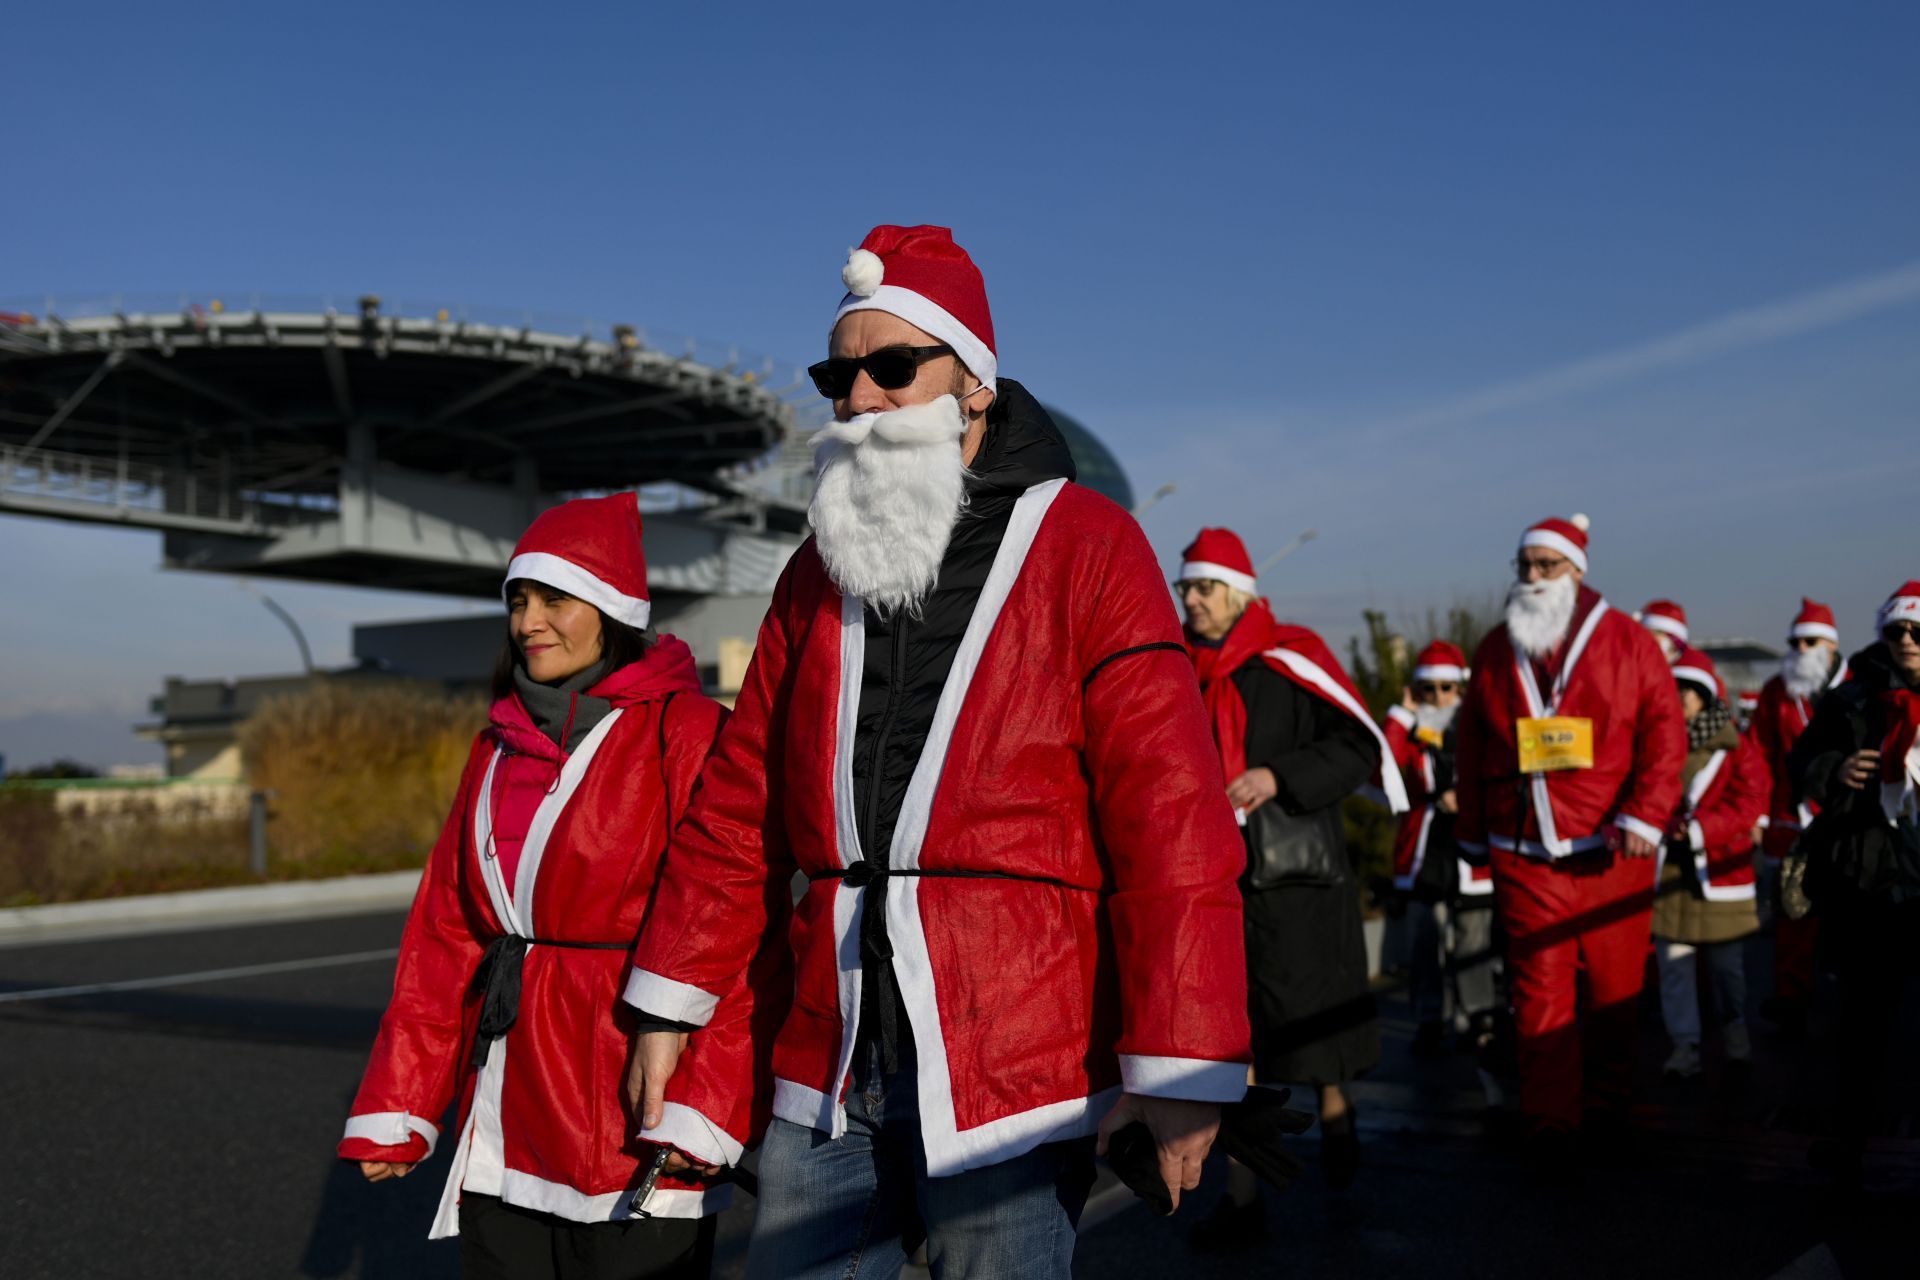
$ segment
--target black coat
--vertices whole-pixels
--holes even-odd
[[[1888,728],[1879,694],[1904,684],[1884,646],[1876,643],[1849,659],[1850,678],[1819,701],[1814,717],[1789,754],[1788,770],[1798,796],[1817,802],[1822,811],[1799,842],[1808,855],[1808,887],[1825,915],[1861,895],[1894,903],[1920,901],[1920,831],[1911,821],[1896,827],[1888,822],[1880,805],[1878,780],[1857,791],[1840,781],[1842,763],[1855,751],[1880,748]]]
[[[1261,1083],[1337,1084],[1362,1073],[1379,1061],[1377,1013],[1370,993],[1357,883],[1350,874],[1331,886],[1286,886],[1245,893],[1246,940],[1255,1072]],[[1272,768],[1278,787],[1277,800],[1289,813],[1305,813],[1336,805],[1371,778],[1380,757],[1374,735],[1350,716],[1257,661],[1249,661],[1230,676],[1247,706],[1246,758],[1249,766]]]

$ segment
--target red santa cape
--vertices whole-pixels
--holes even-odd
[[[1218,647],[1188,643],[1210,717],[1225,776],[1230,781],[1245,771],[1246,706],[1229,676],[1245,663],[1256,658],[1300,688],[1334,706],[1364,725],[1379,745],[1380,757],[1374,780],[1393,813],[1405,813],[1411,807],[1404,782],[1393,760],[1393,749],[1367,711],[1363,699],[1331,649],[1312,630],[1275,620],[1265,600],[1252,601]]]

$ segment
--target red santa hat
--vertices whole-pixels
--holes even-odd
[[[1581,572],[1585,573],[1588,567],[1587,554],[1589,519],[1586,515],[1577,513],[1565,519],[1553,517],[1538,522],[1526,531],[1520,543],[1522,549],[1537,547],[1553,550],[1565,557]]]
[[[1444,640],[1435,640],[1424,648],[1418,656],[1412,674],[1413,681],[1439,681],[1464,682],[1469,676],[1465,655],[1460,648]]]
[[[1920,579],[1908,581],[1893,593],[1877,612],[1876,631],[1883,631],[1889,623],[1896,621],[1920,623]]]
[[[834,324],[851,312],[874,309],[897,316],[951,347],[965,366],[989,389],[996,388],[997,360],[992,322],[982,275],[966,251],[955,243],[945,227],[880,225],[869,232],[859,247],[851,250],[841,275],[848,291],[835,313]]]
[[[1810,637],[1827,639],[1838,643],[1840,638],[1833,612],[1830,607],[1803,597],[1801,607],[1790,628],[1789,639]]]
[[[1691,683],[1723,699],[1726,695],[1725,687],[1718,676],[1716,667],[1710,656],[1699,650],[1687,647],[1672,666],[1672,674],[1677,683]]]
[[[645,628],[650,618],[646,565],[642,544],[642,522],[635,493],[627,492],[601,497],[574,499],[545,511],[533,521],[517,544],[507,569],[506,580],[528,579],[562,591],[591,604],[612,619],[636,628]]]
[[[1249,594],[1256,593],[1257,589],[1253,565],[1240,537],[1230,530],[1222,528],[1203,528],[1189,546],[1183,551],[1179,580],[1212,579]]]
[[[1679,645],[1684,647],[1690,638],[1685,610],[1679,603],[1661,599],[1650,602],[1640,614],[1640,620],[1648,629],[1668,635]]]

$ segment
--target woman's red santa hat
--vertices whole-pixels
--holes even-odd
[[[1411,677],[1416,682],[1427,681],[1434,682],[1447,681],[1459,683],[1465,682],[1469,675],[1466,658],[1461,648],[1443,640],[1436,640],[1425,647],[1418,656]]]
[[[1876,617],[1876,631],[1884,631],[1888,624],[1895,621],[1920,623],[1920,579],[1908,581],[1893,593],[1881,607]]]
[[[1225,528],[1203,528],[1182,554],[1182,563],[1179,574],[1179,581],[1214,580],[1249,594],[1257,594],[1256,578],[1250,557],[1239,535]]]
[[[907,227],[883,224],[872,229],[858,248],[851,250],[841,274],[847,292],[835,313],[834,324],[851,312],[876,309],[906,321],[952,349],[963,364],[990,390],[996,388],[997,360],[992,321],[981,273],[965,250],[955,243],[948,228],[926,225]]]
[[[646,565],[642,544],[642,523],[635,493],[628,492],[602,497],[574,499],[541,513],[528,528],[516,546],[506,574],[506,583],[523,578],[554,588],[591,604],[614,620],[636,628],[645,628],[650,618]]]
[[[1838,643],[1840,638],[1833,612],[1830,607],[1803,597],[1800,610],[1794,619],[1789,632],[1789,639],[1811,638],[1823,638]]]
[[[1680,646],[1685,647],[1690,639],[1686,613],[1683,607],[1674,601],[1661,599],[1652,601],[1641,611],[1640,620],[1648,629],[1668,635]]]
[[[1577,513],[1565,519],[1553,517],[1541,521],[1530,527],[1524,534],[1520,544],[1521,549],[1537,547],[1555,551],[1570,561],[1583,575],[1588,569],[1587,554],[1589,519],[1586,515]]]
[[[1725,700],[1726,690],[1717,673],[1717,669],[1711,657],[1698,649],[1687,648],[1672,665],[1672,674],[1676,682],[1693,684],[1710,695]]]

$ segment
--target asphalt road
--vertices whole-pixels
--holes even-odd
[[[5,1159],[0,1161],[0,1273],[8,1277],[440,1277],[458,1273],[453,1247],[424,1239],[447,1163],[442,1152],[407,1181],[371,1186],[331,1154],[388,991],[401,915],[387,914],[0,950],[0,1097],[5,1099]],[[1856,1203],[1835,1203],[1803,1161],[1824,1098],[1849,1080],[1824,1058],[1824,1037],[1794,1047],[1760,1037],[1761,1068],[1745,1089],[1727,1089],[1716,1074],[1687,1088],[1660,1082],[1650,1055],[1639,1118],[1651,1134],[1633,1167],[1551,1186],[1482,1137],[1483,1097],[1468,1059],[1416,1064],[1407,1053],[1404,1007],[1386,1000],[1387,1059],[1356,1091],[1367,1150],[1360,1180],[1345,1193],[1328,1192],[1315,1170],[1269,1204],[1270,1243],[1256,1254],[1225,1261],[1194,1257],[1184,1234],[1219,1192],[1219,1171],[1172,1223],[1154,1219],[1122,1193],[1098,1189],[1082,1231],[1078,1270],[1083,1276],[1502,1276],[1851,1277],[1919,1274],[1920,1146],[1908,1115],[1874,1154],[1875,1193]],[[736,1273],[750,1202],[722,1219],[722,1275]],[[190,981],[20,999],[18,993],[236,970]],[[1900,1061],[1917,1061],[1913,1018]]]

